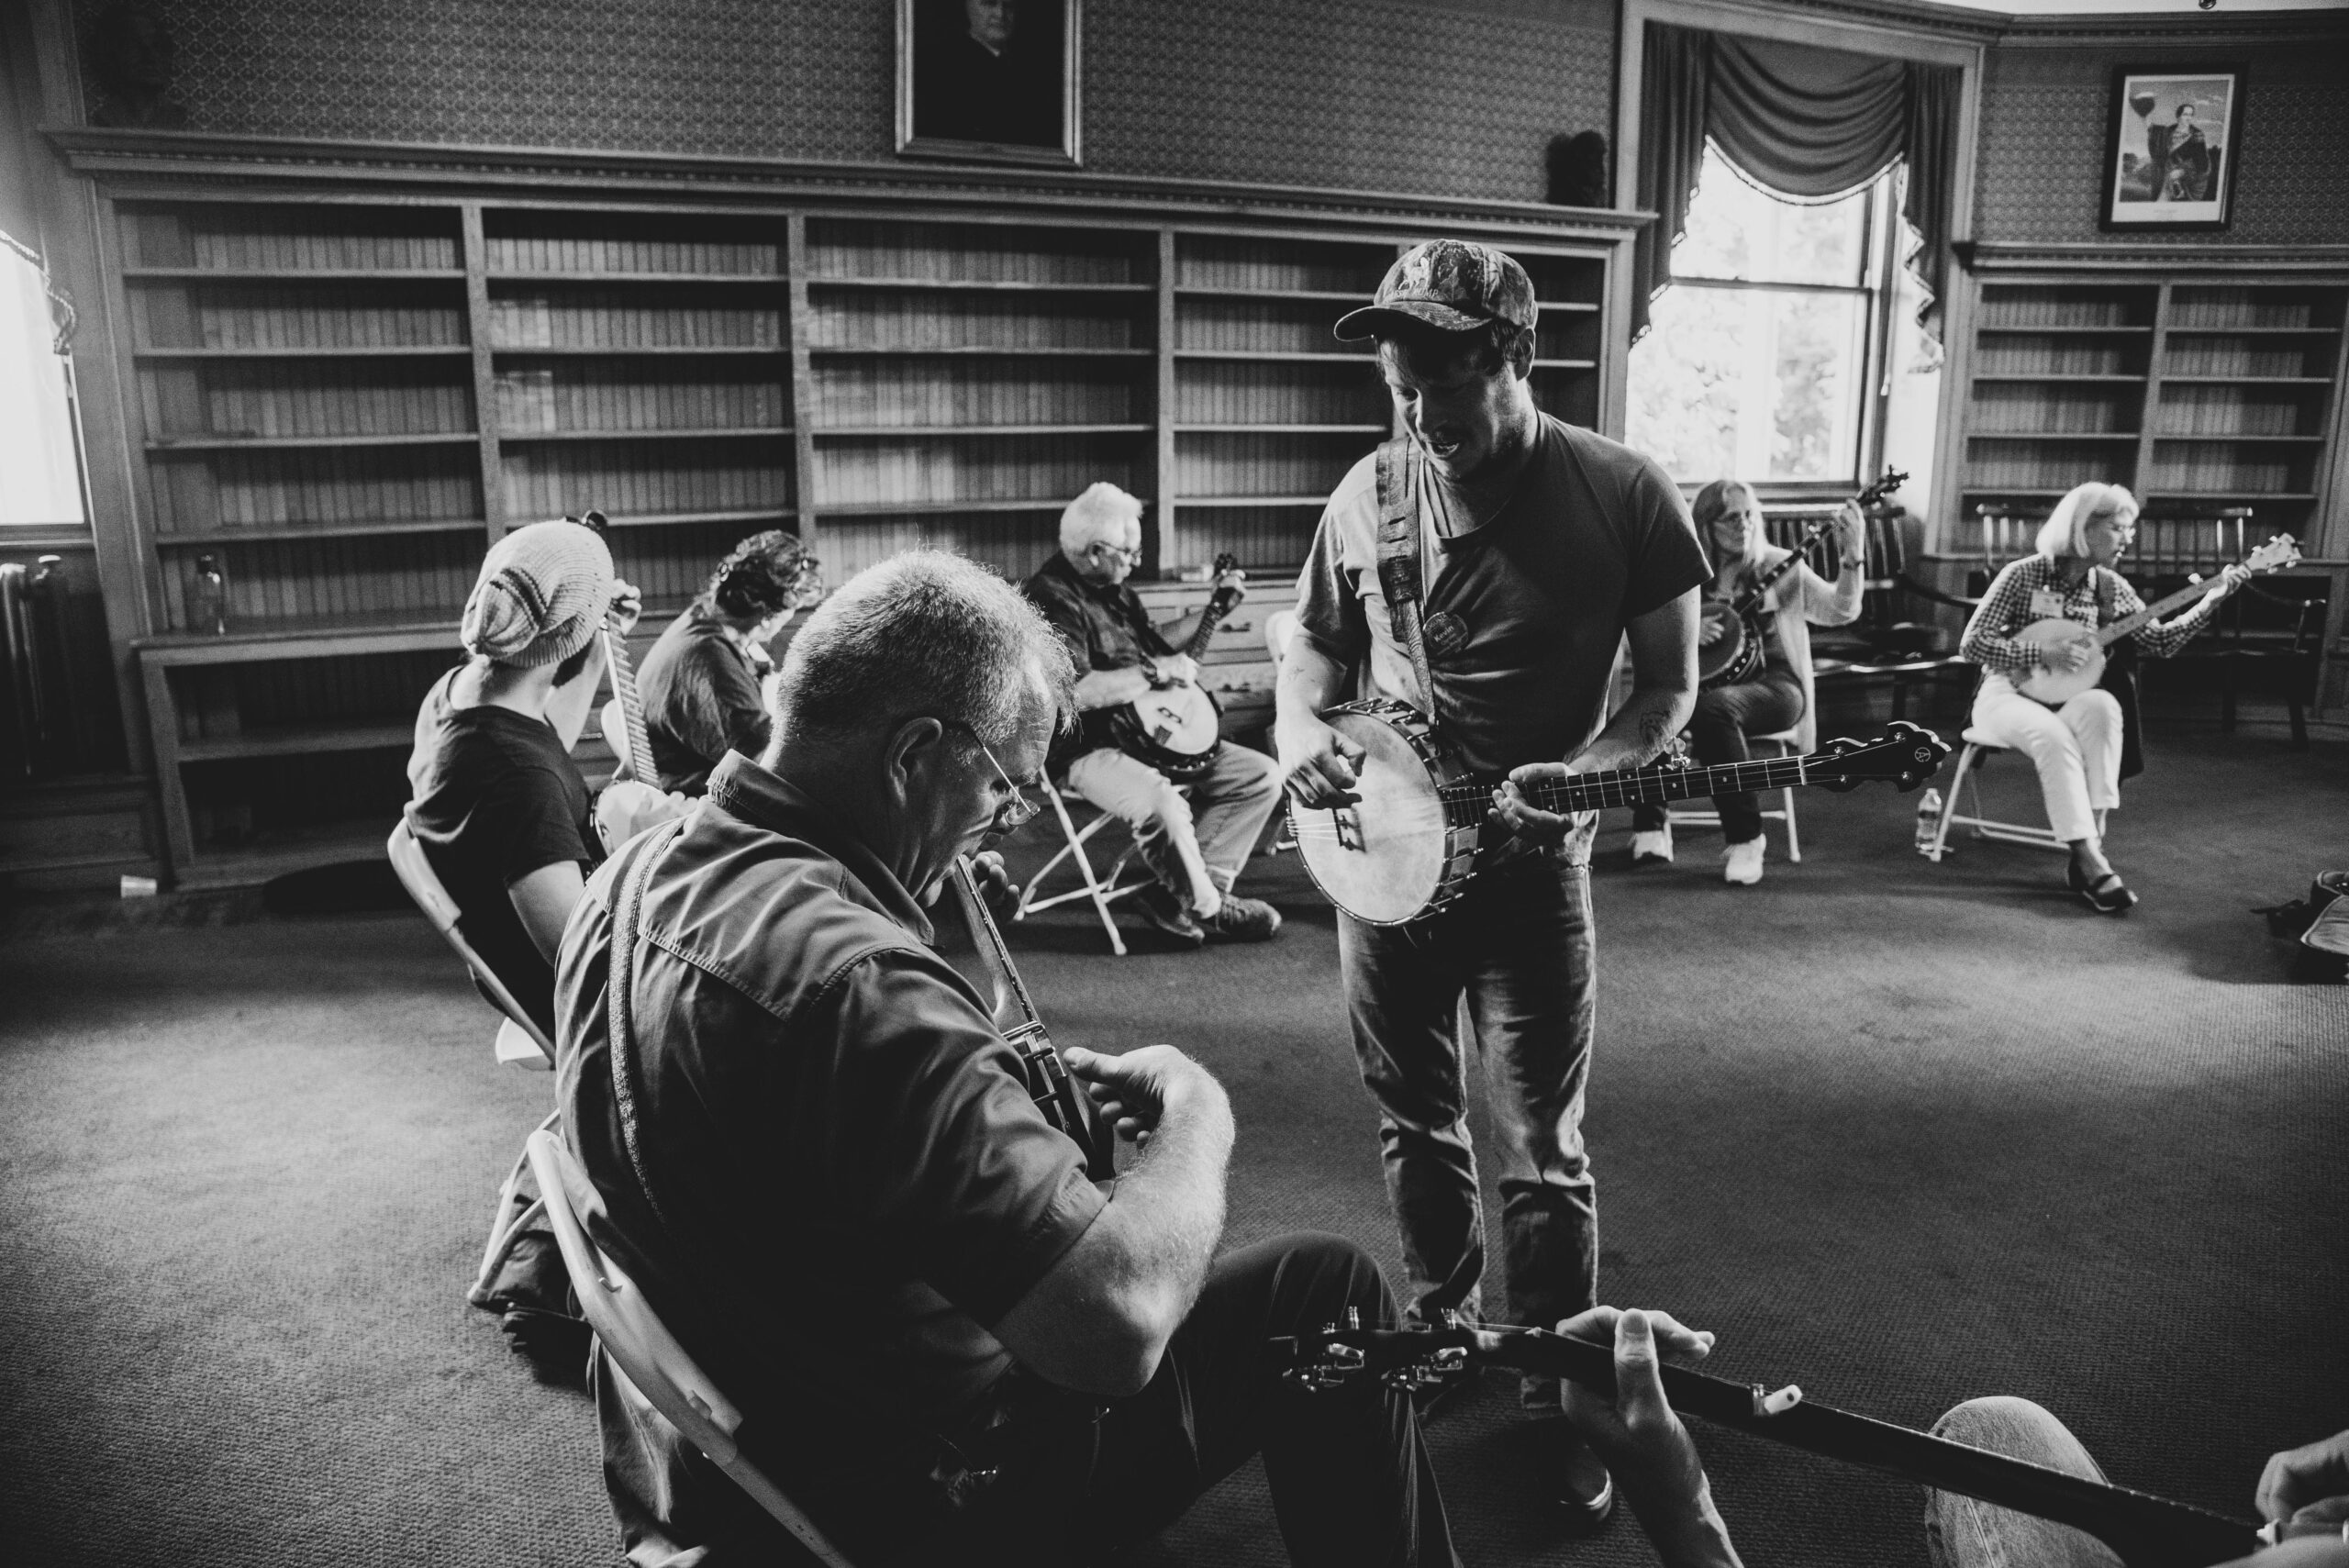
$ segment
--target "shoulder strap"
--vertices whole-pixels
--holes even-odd
[[[662,1229],[681,1243],[686,1239],[671,1222],[650,1175],[640,1133],[637,1088],[639,1079],[632,1028],[632,963],[643,893],[661,853],[685,828],[682,818],[642,834],[622,850],[622,862],[616,868],[607,980],[607,1031],[617,1112],[629,1162],[642,1194]]]
[[[1441,705],[1425,649],[1421,622],[1421,541],[1415,479],[1419,469],[1411,461],[1414,443],[1406,436],[1380,444],[1375,454],[1378,506],[1377,565],[1382,593],[1387,604],[1391,633],[1409,657],[1431,724],[1442,730]]]

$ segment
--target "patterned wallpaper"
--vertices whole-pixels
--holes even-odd
[[[2310,48],[2082,50],[2005,47],[1991,50],[1984,95],[1977,192],[1977,238],[1999,241],[2311,243],[2349,241],[2349,39],[2338,34]],[[2231,229],[2220,234],[2104,234],[2098,227],[2109,126],[2111,72],[2117,64],[2245,61],[2250,72],[2243,132],[2243,157]]]
[[[150,0],[178,45],[174,96],[188,111],[188,128],[219,132],[893,162],[895,0]],[[1610,127],[1614,37],[1610,0],[1085,0],[1086,166],[1105,172],[1208,178],[1500,199],[1540,199],[1544,143],[1555,132]],[[75,0],[85,24],[106,0]]]

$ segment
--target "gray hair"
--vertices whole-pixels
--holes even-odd
[[[1094,483],[1065,507],[1060,521],[1058,541],[1062,550],[1074,558],[1097,539],[1102,539],[1112,526],[1130,520],[1139,522],[1143,509],[1141,500],[1107,481]]]
[[[777,733],[846,735],[894,727],[919,715],[967,726],[990,748],[1010,743],[1031,700],[1049,701],[1057,716],[1073,710],[1074,663],[1065,644],[1034,606],[1014,587],[965,557],[942,550],[918,550],[899,554],[855,575],[817,609],[787,648],[774,697]]]
[[[2089,553],[2085,541],[2085,528],[2096,518],[2124,513],[2133,517],[2141,510],[2138,501],[2125,486],[2090,482],[2078,485],[2060,499],[2034,538],[2035,552],[2049,559],[2086,559]]]

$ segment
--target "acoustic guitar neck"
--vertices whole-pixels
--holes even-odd
[[[602,629],[612,686],[621,708],[630,754],[621,773],[628,776],[649,784],[655,778],[648,729],[631,662],[617,618],[608,617]]]

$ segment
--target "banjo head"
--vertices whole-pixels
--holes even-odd
[[[1334,810],[1289,806],[1300,853],[1309,875],[1332,904],[1369,924],[1395,926],[1424,914],[1446,891],[1454,861],[1454,844],[1429,756],[1392,717],[1347,706],[1324,716],[1340,735],[1364,749],[1357,770],[1357,804]]]

